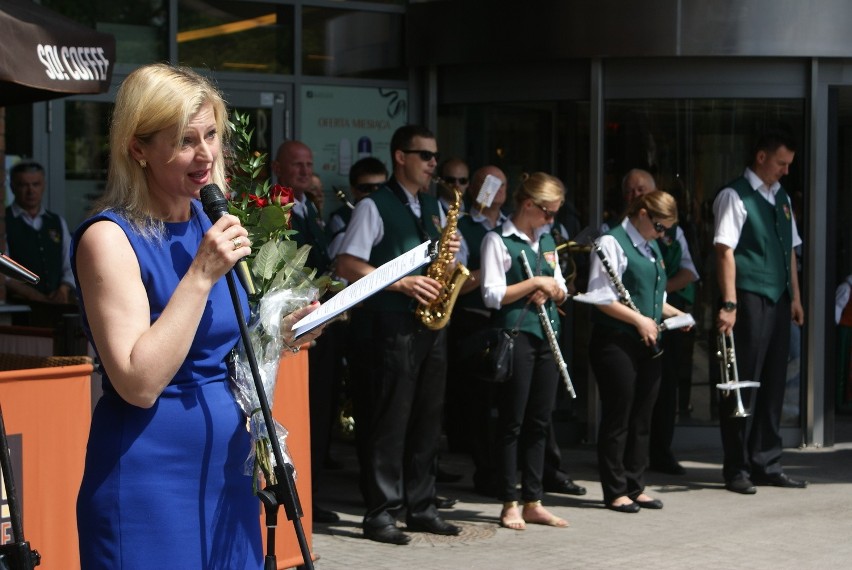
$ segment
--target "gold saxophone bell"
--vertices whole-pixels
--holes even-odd
[[[457,229],[461,198],[461,192],[456,188],[452,188],[454,199],[446,214],[447,222],[442,232],[438,245],[436,258],[428,267],[426,275],[441,284],[441,292],[431,303],[419,305],[416,311],[416,315],[424,325],[431,330],[440,330],[447,325],[456,300],[463,284],[471,273],[464,265],[457,263],[452,271],[448,270],[454,262],[455,254],[449,251],[449,241]],[[449,188],[441,178],[434,178],[435,182]]]
[[[752,415],[744,408],[741,392],[742,388],[756,388],[760,386],[760,382],[752,381],[739,381],[733,332],[727,334],[720,332],[717,338],[718,345],[717,356],[720,361],[720,370],[723,381],[715,386],[723,392],[723,396],[728,397],[733,391],[736,396],[736,407],[731,417],[744,418]]]

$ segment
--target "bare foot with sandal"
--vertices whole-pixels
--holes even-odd
[[[536,501],[530,502],[524,504],[522,513],[522,517],[525,522],[532,524],[538,524],[560,528],[568,527],[569,523],[565,520],[551,513],[543,507],[540,500]]]
[[[513,530],[525,530],[525,522],[518,507],[517,501],[513,501],[504,503],[500,518],[500,526]]]

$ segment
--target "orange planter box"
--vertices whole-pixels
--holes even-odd
[[[308,352],[304,350],[295,355],[281,359],[279,367],[272,411],[272,416],[288,430],[287,445],[297,473],[296,487],[303,513],[301,520],[311,557],[315,558],[312,549],[312,500],[309,405],[308,366]],[[288,520],[282,505],[278,514],[278,524],[275,536],[277,568],[282,569],[290,568],[304,564],[292,520]],[[266,528],[263,512],[260,519],[264,536],[264,550],[266,547]]]
[[[41,570],[72,570],[80,568],[76,524],[76,499],[84,468],[85,449],[89,431],[91,414],[91,375],[94,367],[88,364],[0,371],[0,402],[10,447],[16,448],[13,458],[15,481],[22,510],[24,537],[42,556]],[[11,530],[6,522],[8,513],[5,507],[1,541],[12,541]]]

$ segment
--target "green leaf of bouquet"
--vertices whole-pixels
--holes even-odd
[[[272,205],[261,209],[258,221],[258,225],[265,231],[269,233],[286,228],[287,224],[287,216],[284,210],[280,207]]]
[[[252,266],[252,270],[255,275],[263,281],[272,279],[278,268],[280,258],[278,248],[276,242],[267,242],[262,245],[255,256]]]

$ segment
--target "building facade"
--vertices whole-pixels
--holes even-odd
[[[296,138],[310,143],[330,203],[335,201],[333,186],[343,185],[348,164],[369,153],[388,160],[387,142],[394,127],[409,120],[433,127],[443,155],[463,157],[471,167],[498,164],[514,182],[521,173],[543,170],[561,177],[569,193],[560,219],[572,235],[620,216],[620,179],[631,167],[651,170],[660,187],[675,194],[701,277],[693,310],[697,322],[690,379],[681,389],[682,404],[678,437],[718,439],[714,415],[718,369],[712,320],[717,294],[713,261],[711,203],[716,191],[743,171],[753,137],[763,129],[780,125],[792,131],[800,143],[790,175],[783,181],[792,198],[804,244],[799,258],[806,322],[789,349],[790,359],[784,429],[786,444],[831,445],[837,405],[837,338],[833,315],[834,290],[852,268],[852,195],[852,39],[845,28],[852,19],[852,5],[843,0],[649,0],[645,2],[534,0],[521,4],[502,0],[372,1],[303,0],[255,2],[196,0],[96,3],[44,0],[42,4],[117,37],[118,57],[111,93],[6,108],[6,154],[44,161],[50,172],[48,207],[64,213],[72,226],[81,219],[103,185],[109,112],[116,85],[137,65],[168,59],[212,74],[233,107],[250,113],[257,128],[256,147],[271,153],[283,139]],[[558,406],[576,438],[592,439],[597,401],[587,362],[588,308],[576,304],[570,309],[565,351],[580,398],[575,404],[561,400]],[[577,285],[582,291],[584,255],[576,255]]]

